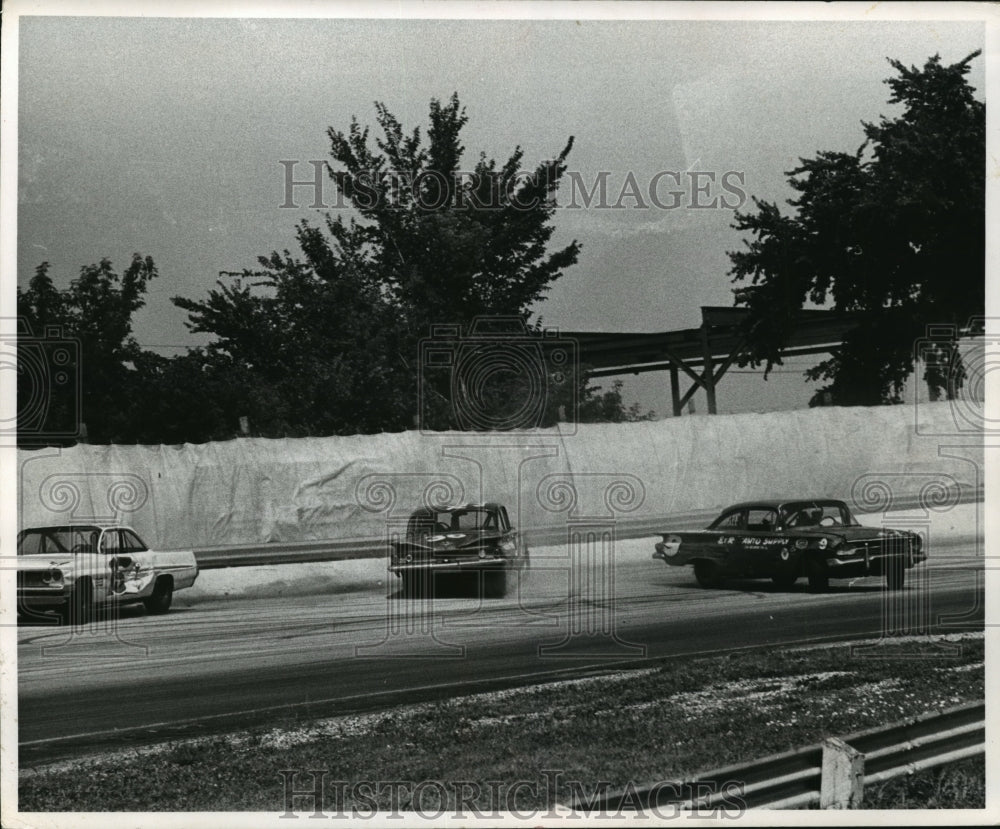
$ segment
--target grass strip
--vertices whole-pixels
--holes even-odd
[[[288,721],[275,728],[183,741],[20,771],[19,804],[20,811],[241,811],[286,812],[286,785],[306,790],[313,784],[310,773],[288,778],[289,771],[325,771],[325,815],[369,816],[374,811],[415,811],[424,816],[486,817],[504,812],[543,816],[558,803],[599,790],[695,777],[699,772],[813,744],[828,736],[839,736],[984,698],[984,641],[981,635],[934,639],[922,638],[789,650],[738,652],[727,656],[668,661],[651,668],[395,708],[378,714],[344,717],[308,723]],[[983,760],[958,763],[960,777],[943,782],[940,769],[885,784],[866,795],[865,808],[882,808],[985,808]],[[295,797],[291,803],[296,814],[311,815],[316,805],[310,797]]]

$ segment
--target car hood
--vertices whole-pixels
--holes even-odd
[[[74,561],[73,556],[68,554],[60,555],[34,554],[28,555],[19,555],[17,558],[17,569],[21,571],[41,571],[56,567],[61,568],[65,568],[71,566]]]
[[[885,528],[861,526],[852,526],[848,527],[805,529],[790,531],[796,537],[827,537],[851,543],[855,542],[905,537],[911,534],[907,531]]]
[[[470,547],[477,547],[484,543],[500,541],[502,534],[498,531],[477,531],[473,530],[431,534],[417,539],[406,539],[403,544],[410,547],[433,550],[441,550],[460,549]]]

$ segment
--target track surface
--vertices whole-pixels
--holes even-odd
[[[802,583],[783,591],[764,581],[732,582],[726,589],[707,591],[696,586],[689,568],[673,568],[634,554],[614,568],[567,567],[564,560],[533,552],[533,566],[502,600],[480,600],[469,594],[432,600],[389,597],[378,591],[219,602],[177,607],[164,617],[147,617],[142,610],[123,610],[120,619],[99,621],[82,631],[38,624],[21,626],[18,631],[20,764],[31,765],[107,748],[369,710],[405,703],[613,669],[640,662],[742,647],[774,647],[804,642],[904,634],[944,633],[983,629],[983,558],[975,556],[975,543],[940,544],[930,564],[911,571],[903,593],[884,593],[880,578],[833,582],[829,594],[811,595]],[[651,551],[652,540],[625,542]]]

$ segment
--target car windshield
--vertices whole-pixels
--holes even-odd
[[[63,527],[22,531],[18,539],[17,551],[18,555],[28,555],[37,554],[48,555],[87,552],[95,552],[99,533],[96,529],[87,527]]]
[[[743,530],[747,531],[768,532],[775,528],[778,522],[778,514],[776,508],[765,506],[743,506],[726,511],[710,525],[709,529]]]
[[[478,508],[462,508],[460,509],[428,511],[411,517],[408,532],[411,536],[455,532],[467,532],[481,530],[497,529],[498,525],[496,513],[490,510]]]
[[[786,505],[783,510],[783,523],[790,528],[821,528],[859,525],[842,502],[818,501],[813,502],[800,502]]]

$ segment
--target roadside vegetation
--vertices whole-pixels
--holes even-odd
[[[405,127],[383,104],[376,103],[376,124],[363,126],[356,120],[328,131],[330,195],[345,212],[329,212],[289,230],[293,248],[257,256],[256,268],[222,274],[204,296],[172,299],[187,315],[186,327],[209,342],[168,358],[138,343],[132,324],[158,271],[151,257],[137,254],[122,275],[108,259],[82,267],[76,279],[53,274],[47,261],[17,286],[18,362],[32,368],[17,375],[19,397],[33,402],[18,409],[19,445],[198,443],[247,436],[278,438],[396,432],[414,429],[504,430],[553,426],[560,421],[615,422],[649,419],[652,414],[622,400],[622,385],[592,386],[585,359],[569,341],[543,355],[541,310],[549,290],[578,262],[582,243],[554,244],[560,183],[567,173],[573,137],[550,148],[550,158],[530,164],[519,145],[506,158],[468,157],[461,137],[469,117],[457,94],[430,101],[427,124]],[[733,215],[744,245],[729,254],[735,306],[745,310],[746,349],[738,364],[774,370],[804,308],[820,308],[859,315],[841,349],[805,374],[818,387],[810,403],[856,406],[900,402],[904,384],[919,362],[932,398],[954,398],[967,379],[958,340],[979,331],[984,313],[985,190],[985,106],[968,80],[976,52],[949,66],[933,55],[920,68],[889,60],[892,116],[862,123],[855,152],[820,151],[786,174],[792,198],[781,204],[755,198],[751,209]],[[32,397],[50,360],[63,367],[42,406]]]
[[[281,728],[191,740],[21,771],[20,806],[21,811],[287,811],[282,774],[302,770],[292,779],[295,789],[311,789],[310,769],[327,771],[324,814],[418,809],[421,814],[452,813],[460,806],[473,817],[513,810],[536,815],[579,796],[592,796],[603,783],[610,788],[692,778],[701,772],[817,743],[827,736],[841,736],[984,698],[984,641],[981,635],[943,640],[888,640],[863,646],[838,645],[800,650],[742,652],[720,657],[669,661],[656,667],[402,707],[375,714],[342,717],[311,723],[288,721]],[[867,792],[864,808],[985,808],[984,760],[980,758],[888,782]],[[315,810],[311,797],[295,797],[292,810],[307,817]]]

